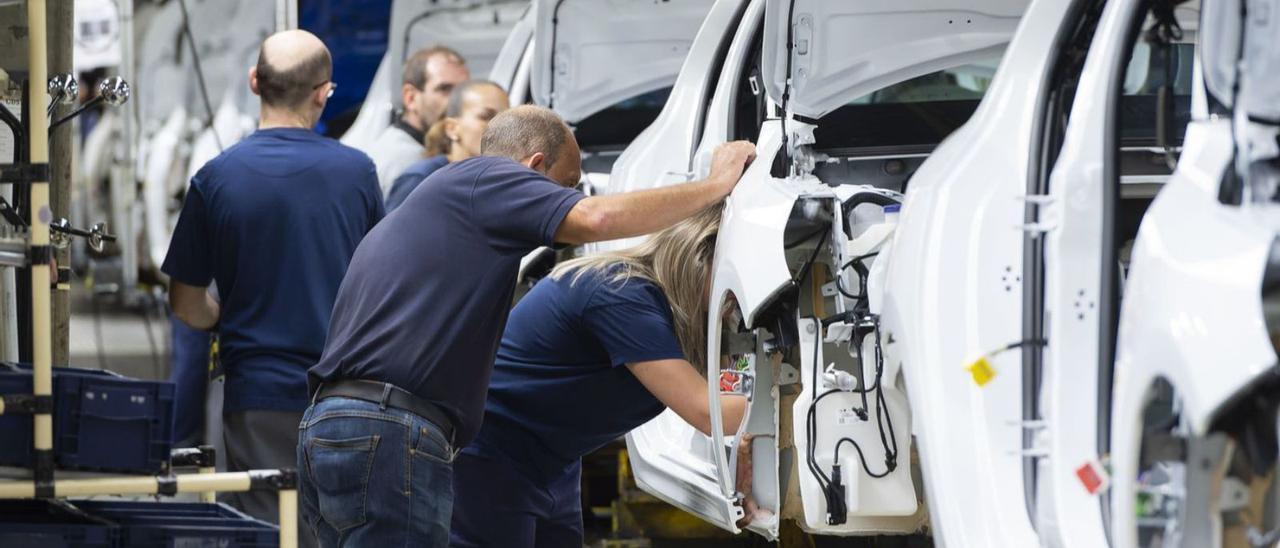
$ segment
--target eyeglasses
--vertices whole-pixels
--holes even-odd
[[[326,98],[331,98],[337,88],[337,84],[331,80],[327,80],[318,84],[317,84],[311,88],[313,91],[327,84],[331,84],[326,93]]]

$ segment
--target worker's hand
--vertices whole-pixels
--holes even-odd
[[[723,196],[727,196],[737,184],[746,168],[756,157],[756,146],[748,141],[734,141],[721,144],[714,149],[708,181],[717,186]]]
[[[770,519],[772,513],[767,509],[761,508],[755,500],[752,491],[752,477],[753,473],[752,454],[752,441],[757,436],[750,434],[744,434],[737,448],[737,458],[735,490],[743,496],[742,506],[744,513],[743,517],[738,520],[736,524],[740,528],[745,527],[756,521]]]

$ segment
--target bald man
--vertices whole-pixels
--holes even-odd
[[[334,87],[330,52],[317,37],[304,31],[286,31],[268,37],[261,46],[258,62],[249,72],[249,87],[262,99],[259,129],[209,162],[193,176],[162,270],[170,277],[170,303],[177,317],[195,329],[218,331],[226,379],[223,413],[227,463],[231,470],[295,467],[297,432],[302,412],[309,403],[305,371],[320,358],[336,293],[358,243],[383,215],[383,204],[372,161],[362,153],[312,131]],[[275,522],[275,494],[255,491],[234,496],[231,501],[252,516]],[[218,299],[207,290],[216,281]]]
[[[624,194],[587,197],[574,189],[581,175],[581,155],[573,133],[555,113],[542,107],[520,106],[493,117],[481,139],[481,156],[446,165],[427,178],[359,245],[337,299],[324,354],[310,373],[315,403],[306,411],[299,436],[300,502],[303,519],[313,523],[323,544],[343,541],[354,546],[402,545],[448,546],[453,497],[452,462],[458,451],[472,441],[479,430],[490,373],[512,298],[520,257],[541,246],[593,242],[642,235],[666,228],[726,197],[756,153],[751,143],[731,142],[716,149],[707,180]]]

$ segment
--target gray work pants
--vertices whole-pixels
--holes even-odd
[[[258,469],[296,468],[298,429],[303,413],[258,410],[223,413],[223,433],[228,471],[244,471]],[[238,493],[224,493],[219,496],[220,500],[256,518],[273,523],[278,523],[278,497],[275,491],[249,491]],[[312,532],[299,521],[299,546],[308,548],[318,546]]]

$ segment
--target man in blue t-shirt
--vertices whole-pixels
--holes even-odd
[[[581,174],[581,154],[570,129],[556,114],[542,107],[518,106],[493,118],[482,137],[481,156],[446,165],[429,177],[359,244],[335,303],[324,355],[310,372],[315,401],[304,416],[298,441],[301,520],[314,524],[322,542],[374,546],[389,543],[423,546],[447,546],[452,508],[452,462],[457,450],[467,445],[479,430],[490,373],[511,302],[520,258],[540,246],[619,239],[661,230],[726,197],[754,156],[754,145],[742,142],[724,144],[714,152],[710,176],[702,181],[622,194],[586,197],[573,189]]]
[[[250,72],[250,87],[262,98],[259,129],[209,162],[193,176],[162,270],[171,278],[170,303],[177,317],[196,329],[218,331],[226,379],[223,413],[227,463],[231,470],[294,467],[298,424],[308,401],[305,370],[319,360],[335,295],[358,243],[383,215],[383,205],[373,164],[364,154],[312,132],[333,88],[330,53],[318,38],[304,31],[284,31],[264,40],[256,66]],[[252,492],[230,498],[249,514],[275,522],[275,493]],[[218,298],[208,291],[216,281]]]

